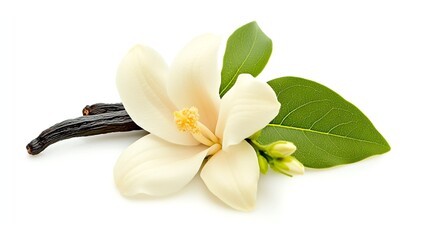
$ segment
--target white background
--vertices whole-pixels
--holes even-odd
[[[429,170],[427,117],[429,66],[428,8],[423,1],[230,1],[226,4],[215,1],[120,1],[113,3],[106,1],[13,1],[0,2],[0,89],[1,93],[0,222],[0,239],[155,239],[159,238],[216,239],[334,239],[429,239],[427,229],[429,221],[428,194]],[[127,133],[68,140],[54,145],[38,156],[27,156],[25,145],[47,127],[62,120],[79,116],[84,105],[99,102],[120,102],[115,86],[116,67],[126,51],[136,43],[144,43],[157,49],[169,62],[186,42],[198,34],[212,32],[228,37],[234,29],[254,19],[274,42],[272,58],[259,78],[266,80],[286,75],[299,76],[317,81],[335,90],[362,110],[391,144],[391,152],[355,164],[323,170],[308,170],[304,176],[289,178],[271,172],[260,179],[257,208],[251,213],[241,213],[226,207],[208,192],[198,177],[181,192],[170,197],[133,200],[123,198],[116,189],[113,180],[112,169],[120,152],[138,138],[140,133]]]

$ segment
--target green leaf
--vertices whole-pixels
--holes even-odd
[[[307,167],[316,168],[325,168],[343,164],[353,163],[373,155],[385,153],[390,150],[390,146],[365,115],[355,106],[327,87],[312,81],[295,77],[285,77],[271,80],[269,84],[275,91],[279,101],[282,105],[279,114],[267,127],[263,129],[258,141],[265,144],[280,140],[292,141],[298,148],[294,155]]]
[[[256,22],[251,22],[236,30],[228,39],[223,61],[223,67],[221,73],[221,85],[219,91],[221,97],[234,85],[239,75],[243,73],[249,73],[255,77],[263,70],[269,59],[272,51],[272,40],[266,36],[259,27]]]

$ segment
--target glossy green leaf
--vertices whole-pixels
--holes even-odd
[[[251,22],[237,29],[228,39],[223,61],[223,65],[221,73],[221,85],[219,91],[221,97],[234,85],[239,75],[243,73],[248,73],[255,77],[263,70],[269,59],[272,51],[272,40],[266,36],[259,27],[256,22]]]
[[[292,141],[298,147],[294,156],[307,167],[316,168],[323,168],[356,162],[373,155],[385,153],[390,150],[390,146],[365,115],[355,106],[327,87],[312,81],[295,77],[283,77],[269,82],[270,86],[274,89],[282,106],[278,115],[267,127],[263,129],[258,141],[265,144],[280,140]]]

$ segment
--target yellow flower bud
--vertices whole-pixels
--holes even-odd
[[[276,171],[289,176],[300,174],[300,175],[304,174],[304,167],[302,163],[298,161],[295,157],[291,156],[287,156],[287,157],[279,159],[276,159],[272,162],[271,167]]]
[[[291,155],[295,152],[297,148],[296,147],[292,142],[284,141],[278,141],[270,145],[267,150],[267,152],[271,157],[276,158],[283,158]]]
[[[268,170],[268,163],[267,159],[263,156],[259,154],[258,155],[258,161],[260,169],[260,172],[264,174],[266,174]]]

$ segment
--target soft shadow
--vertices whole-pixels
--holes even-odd
[[[86,144],[92,144],[96,142],[97,144],[101,143],[102,144],[107,142],[128,141],[134,142],[135,141],[144,136],[148,134],[146,131],[133,131],[131,132],[121,132],[111,133],[93,136],[79,138],[80,140],[81,138],[85,145]]]
[[[68,154],[72,152],[86,151],[90,148],[94,148],[94,151],[99,149],[100,147],[105,149],[113,146],[117,146],[122,149],[126,147],[147,134],[142,131],[135,131],[131,132],[122,132],[105,134],[93,136],[81,137],[63,140],[48,146],[45,150],[40,153],[36,155],[31,155],[27,154],[27,159],[32,160],[37,159],[41,159],[45,156],[49,154],[50,158],[57,155],[60,156],[63,154]]]

